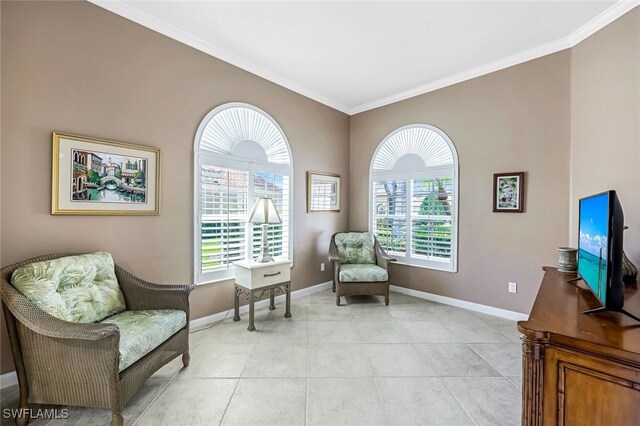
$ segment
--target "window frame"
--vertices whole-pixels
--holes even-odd
[[[399,128],[387,135],[377,147],[371,159],[369,171],[368,194],[368,228],[370,232],[375,233],[374,223],[376,216],[373,206],[374,200],[374,182],[384,180],[406,180],[407,191],[406,210],[404,217],[406,224],[406,246],[404,255],[392,251],[392,255],[398,259],[397,263],[412,266],[453,273],[458,273],[458,245],[459,223],[459,166],[457,150],[450,138],[439,128],[426,124],[410,124]],[[451,217],[451,254],[449,262],[431,259],[425,259],[411,256],[411,239],[413,232],[411,209],[410,205],[413,192],[412,179],[434,178],[442,176],[444,172],[451,172],[453,181],[452,200],[454,204]],[[400,132],[416,128],[424,128],[436,132],[447,144],[452,153],[453,165],[426,166],[420,170],[398,171],[388,170],[374,172],[373,166],[380,151],[387,141]]]
[[[201,257],[202,249],[201,236],[202,222],[201,177],[202,168],[204,164],[211,166],[248,172],[249,187],[247,192],[248,212],[250,211],[254,201],[254,187],[253,182],[254,174],[259,172],[270,173],[276,173],[288,176],[289,180],[289,194],[288,207],[289,211],[288,248],[288,259],[292,261],[291,268],[293,264],[294,216],[293,212],[294,200],[294,173],[292,153],[289,142],[283,130],[271,116],[262,110],[250,104],[234,102],[221,105],[209,112],[202,121],[196,133],[194,144],[193,166],[194,170],[193,185],[193,273],[193,280],[196,285],[200,285],[225,281],[233,278],[235,274],[233,266],[223,270],[203,273],[201,269]],[[200,149],[200,142],[204,131],[209,123],[216,115],[225,110],[238,107],[250,109],[260,114],[270,121],[280,133],[289,155],[289,164],[274,163],[245,157],[216,153]],[[247,222],[245,230],[245,260],[251,260],[253,256],[253,225]]]

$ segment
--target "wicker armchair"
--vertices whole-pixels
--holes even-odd
[[[374,234],[367,232],[351,232],[347,233],[336,233],[331,238],[329,253],[329,259],[333,264],[334,275],[333,280],[333,292],[336,292],[336,305],[340,306],[340,297],[350,295],[380,295],[385,297],[385,304],[389,305],[389,292],[390,272],[389,263],[397,260],[388,255],[380,245]]]
[[[76,254],[54,254],[31,259],[0,269],[1,297],[20,389],[19,409],[24,414],[16,420],[19,425],[27,425],[29,404],[71,405],[106,408],[112,411],[111,426],[123,424],[122,409],[151,375],[168,362],[181,354],[184,367],[189,365],[189,294],[193,289],[194,285],[161,285],[147,282],[137,278],[115,264],[115,274],[124,297],[127,311],[158,309],[172,309],[185,311],[187,320],[186,325],[150,352],[122,371],[119,371],[119,354],[120,330],[117,325],[108,323],[80,323],[64,321],[42,310],[10,284],[13,272],[20,267],[34,262],[47,261]]]

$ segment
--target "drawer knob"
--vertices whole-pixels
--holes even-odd
[[[264,274],[265,279],[267,277],[271,277],[276,276],[281,274],[281,272],[275,272],[277,273],[268,274]]]

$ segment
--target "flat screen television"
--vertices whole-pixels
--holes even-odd
[[[578,274],[597,298],[602,306],[585,312],[616,311],[624,313],[639,321],[640,319],[623,310],[624,300],[624,284],[622,280],[623,237],[624,225],[624,217],[621,205],[615,191],[612,190],[580,199],[579,208]]]

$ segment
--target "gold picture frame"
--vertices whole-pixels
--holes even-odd
[[[307,212],[340,212],[340,189],[341,179],[340,175],[324,173],[313,172],[307,171]]]
[[[152,147],[59,132],[53,132],[52,143],[52,197],[51,214],[56,215],[159,215],[160,205],[160,150]]]

